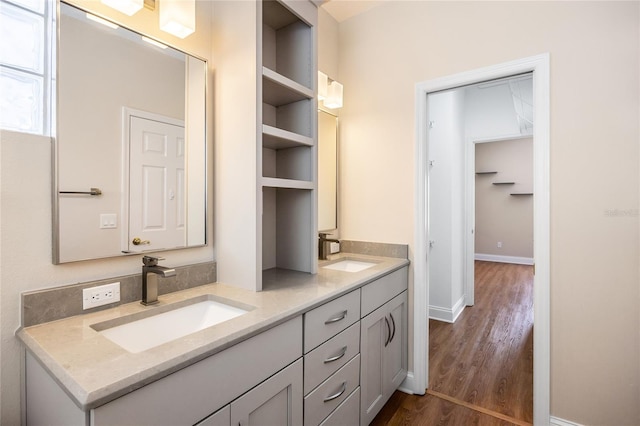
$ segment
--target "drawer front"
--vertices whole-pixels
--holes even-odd
[[[320,424],[320,426],[335,426],[358,425],[360,424],[359,416],[360,408],[360,387],[358,387],[346,400],[337,407],[335,411]]]
[[[359,321],[351,326],[312,351],[305,355],[304,384],[304,393],[307,394],[355,356],[359,353],[360,341],[360,324]]]
[[[403,291],[407,289],[408,285],[408,268],[404,267],[399,270],[395,271],[372,282],[362,287],[362,309],[361,316],[364,317],[378,308],[388,301],[392,299]]]
[[[192,424],[196,423],[271,376],[301,356],[302,326],[301,317],[295,318],[176,372],[106,404],[91,410],[91,426],[110,426],[116,424],[126,424],[140,426],[150,425],[157,426],[165,425]],[[270,348],[267,352],[263,348]]]
[[[325,342],[360,319],[360,291],[359,289],[316,308],[306,313],[304,317],[304,352],[307,353],[316,347]]]
[[[360,364],[360,354],[355,357],[328,379],[319,386],[304,399],[304,426],[317,426],[321,422],[330,414],[359,386]]]

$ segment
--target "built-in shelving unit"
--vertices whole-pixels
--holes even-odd
[[[278,267],[315,274],[317,266],[317,104],[315,96],[317,90],[316,29],[318,12],[316,2],[304,0],[254,0],[216,3],[212,38],[216,52],[214,86],[215,108],[216,168],[215,180],[216,204],[222,207],[215,217],[218,279],[226,284],[258,291],[262,290],[263,271]]]
[[[261,14],[262,63],[258,65],[262,70],[261,89],[261,172],[258,177],[259,186],[262,192],[261,246],[263,271],[279,268],[311,273],[316,273],[317,240],[317,120],[315,95],[317,70],[315,48],[317,9],[311,1],[281,1],[265,0],[260,2]]]

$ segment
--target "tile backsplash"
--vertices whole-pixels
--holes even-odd
[[[376,256],[399,258],[408,259],[408,245],[404,244],[394,244],[384,243],[368,242],[345,240],[340,240],[340,248],[341,252],[346,253],[362,254]]]
[[[130,303],[142,298],[142,274],[138,274],[117,277],[36,291],[22,293],[22,326],[27,327],[76,315],[114,307],[121,304]],[[198,264],[176,267],[176,273],[175,277],[160,278],[158,289],[160,295],[215,282],[217,281],[217,267],[216,262],[207,262]],[[86,311],[82,309],[82,290],[88,288],[111,283],[120,281],[120,302],[91,309]]]

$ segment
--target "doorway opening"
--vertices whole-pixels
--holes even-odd
[[[549,303],[549,171],[549,58],[547,54],[497,65],[421,83],[416,86],[416,209],[414,269],[413,370],[404,386],[418,394],[423,394],[428,385],[428,345],[429,339],[428,320],[430,268],[429,244],[439,244],[431,239],[429,224],[429,193],[431,189],[429,179],[429,125],[427,117],[428,105],[427,94],[532,72],[535,123],[533,151],[534,233],[534,257],[536,261],[534,281],[534,313],[536,324],[533,335],[534,345],[534,375],[533,379],[534,423],[547,423],[549,419],[550,358]],[[467,224],[466,233],[472,233]]]

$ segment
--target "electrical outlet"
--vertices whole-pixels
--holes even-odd
[[[502,248],[502,242],[497,242],[497,248]]]
[[[340,252],[340,243],[332,242],[330,242],[330,254],[334,254]]]
[[[113,303],[120,301],[120,282],[116,282],[114,283],[83,289],[83,310],[94,308],[96,307]]]

